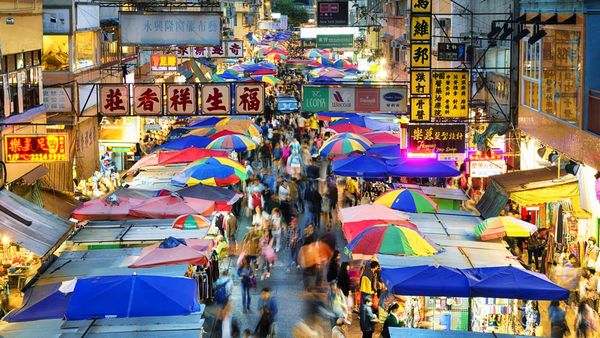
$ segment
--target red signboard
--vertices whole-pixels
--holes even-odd
[[[100,114],[107,116],[124,116],[129,114],[129,86],[125,84],[123,85],[107,85],[101,84],[99,90],[99,98],[98,105]]]
[[[167,111],[169,115],[194,115],[197,110],[197,100],[196,89],[195,85],[167,85]]]
[[[260,83],[251,83],[247,84],[235,84],[235,110],[237,114],[264,114],[264,103],[265,99],[264,84]]]
[[[207,84],[202,86],[201,91],[201,100],[202,114],[211,115],[225,115],[231,113],[231,97],[230,86],[226,84]]]
[[[135,84],[133,91],[134,95],[133,107],[134,115],[161,115],[162,112],[163,100],[162,88],[161,85],[149,85]]]
[[[8,135],[4,137],[4,145],[5,161],[10,163],[39,162],[63,162],[69,160],[68,151],[67,134],[62,133],[60,134],[33,135]]]
[[[358,87],[355,90],[355,111],[372,111],[375,107],[380,108],[380,91],[378,88]]]

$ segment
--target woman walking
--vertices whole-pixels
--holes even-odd
[[[238,270],[238,276],[241,277],[242,295],[243,312],[245,313],[250,311],[251,298],[250,297],[250,289],[255,283],[254,275],[253,270],[248,259],[244,258],[241,266]]]

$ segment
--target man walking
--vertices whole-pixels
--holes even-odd
[[[378,321],[377,316],[373,313],[372,306],[372,296],[366,296],[363,303],[360,308],[360,312],[359,316],[360,322],[360,327],[363,334],[362,337],[365,338],[372,338],[374,333],[375,325]]]

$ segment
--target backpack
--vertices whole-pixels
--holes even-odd
[[[227,282],[223,282],[225,283],[221,283],[216,286],[215,295],[215,301],[217,305],[225,307],[224,306],[228,304],[229,299],[229,295],[226,288]]]
[[[214,223],[217,228],[221,231],[224,231],[225,227],[224,224],[224,215],[220,213],[219,213],[215,215]]]

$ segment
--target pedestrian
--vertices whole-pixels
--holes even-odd
[[[587,337],[590,330],[591,329],[593,333],[597,329],[595,326],[595,320],[593,311],[589,305],[583,300],[581,300],[578,306],[575,322],[576,338]]]
[[[251,311],[250,308],[251,301],[250,294],[250,289],[253,285],[254,273],[249,260],[246,256],[242,261],[242,266],[238,270],[238,276],[241,277],[242,294],[242,298],[243,312],[245,313]],[[254,282],[255,285],[255,279]]]
[[[216,330],[216,337],[223,338],[240,338],[240,328],[239,323],[236,318],[232,314],[232,309],[233,307],[231,302],[228,302],[224,308],[217,314],[217,325],[215,326]]]
[[[270,336],[274,334],[275,330],[274,326],[277,313],[278,309],[276,302],[274,298],[271,294],[271,288],[266,287],[261,290],[261,296],[258,302],[258,308],[260,315],[259,321],[257,324],[255,331],[255,335],[261,338]]]
[[[342,318],[337,318],[335,325],[332,329],[331,336],[331,338],[344,338],[346,337],[345,332],[343,328],[346,323],[346,321]]]
[[[404,325],[400,319],[400,313],[401,309],[398,303],[394,302],[389,306],[388,311],[388,315],[385,320],[381,334],[381,338],[390,338],[391,336],[389,330],[390,327],[400,327]]]
[[[548,309],[548,315],[550,320],[551,330],[551,338],[562,338],[569,333],[569,328],[566,321],[566,311],[561,308],[560,301],[554,299],[551,303]]]
[[[271,213],[271,217],[272,233],[274,240],[274,249],[276,253],[280,251],[282,244],[282,235],[285,231],[285,225],[282,219],[280,211],[278,208],[274,208]]]
[[[352,177],[348,177],[346,181],[346,188],[347,197],[350,201],[350,206],[354,206],[358,205],[359,199],[359,190],[357,181],[353,178]]]
[[[312,213],[313,221],[315,224],[317,229],[321,228],[320,227],[321,209],[322,203],[322,199],[321,195],[318,190],[319,189],[314,189],[313,191],[311,213]]]
[[[363,304],[365,299],[368,295],[372,302],[374,297],[376,293],[376,282],[377,284],[376,274],[380,267],[379,263],[376,261],[371,261],[368,266],[369,267],[365,268],[360,280],[361,302]]]
[[[234,213],[231,210],[227,215],[226,220],[226,224],[227,228],[226,231],[228,240],[231,248],[235,249],[236,241],[235,237],[237,232],[237,218]]]
[[[263,235],[260,240],[261,254],[260,258],[262,275],[261,273],[261,280],[270,278],[270,268],[276,259],[276,255],[273,249],[273,243],[274,239],[270,229],[263,229]]]
[[[348,308],[351,309],[353,308],[353,304],[351,294],[350,295],[351,289],[351,283],[349,273],[349,262],[343,262],[340,267],[337,278],[337,286],[342,292],[345,298]]]
[[[377,316],[373,312],[372,305],[373,305],[372,301],[372,297],[369,295],[364,297],[363,303],[360,308],[359,320],[360,322],[360,328],[362,332],[362,338],[372,338],[374,333],[375,325],[378,321]]]
[[[532,336],[536,336],[536,329],[540,322],[540,315],[537,302],[538,301],[530,300],[526,302],[525,311],[525,315],[526,319],[525,324],[525,331],[526,335]]]
[[[333,286],[337,283],[337,279],[340,266],[341,253],[339,251],[335,250],[333,254],[328,263],[327,270],[326,279],[328,283],[330,292],[334,291],[333,290]]]

